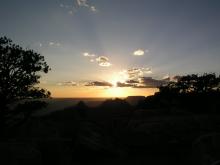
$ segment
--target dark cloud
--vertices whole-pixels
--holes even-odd
[[[139,83],[139,81],[135,80],[127,80],[126,83],[131,84]]]
[[[138,87],[143,87],[150,88],[154,87],[155,88],[165,84],[167,84],[168,81],[164,80],[158,80],[154,79],[151,77],[141,77],[140,79],[139,77],[139,82],[140,86]]]
[[[129,83],[125,83],[117,82],[117,87],[134,87],[135,84]]]
[[[89,82],[84,85],[87,86],[100,86],[111,87],[114,85],[108,82],[100,81],[91,81],[93,82]]]
[[[158,80],[151,78],[153,77],[140,77],[137,82],[137,80],[127,80],[125,83],[117,82],[117,87],[126,87],[141,88],[156,88],[160,86],[168,83],[170,81],[167,79]]]

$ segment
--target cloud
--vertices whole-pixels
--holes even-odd
[[[74,2],[70,5],[65,4],[61,3],[59,6],[65,10],[66,10],[69,15],[73,15],[78,12],[79,9],[82,8],[86,8],[90,11],[95,13],[96,12],[98,11],[95,5],[91,4],[88,0],[74,0]]]
[[[87,0],[77,0],[77,4],[80,6],[87,7],[89,7],[88,2]]]
[[[82,54],[84,55],[82,56],[89,57],[95,57],[96,55],[95,54],[91,54],[91,53],[86,52]]]
[[[133,68],[126,70],[124,70],[118,73],[122,76],[124,77],[122,78],[129,79],[138,79],[138,78],[143,76],[147,74],[151,74],[152,72],[150,68],[141,68],[135,67],[137,68]]]
[[[133,54],[135,56],[142,56],[146,53],[149,53],[149,50],[148,49],[144,50],[142,49],[138,49],[134,51]]]
[[[154,79],[151,77],[141,77],[137,80],[127,80],[127,81],[123,83],[121,82],[117,82],[117,87],[125,87],[140,88],[156,88],[160,86],[168,83],[168,81],[161,79],[163,80],[158,80]]]
[[[97,55],[87,52],[85,52],[84,51],[83,56],[89,58],[90,63],[91,62],[95,62],[96,61],[95,58]]]
[[[88,1],[89,0],[76,0],[78,6],[80,7],[84,7],[90,9],[90,11],[94,12],[98,11],[97,10],[95,6],[90,4]]]
[[[117,87],[134,87],[136,85],[132,83],[127,83],[117,82]]]
[[[90,63],[91,62],[95,62],[96,61],[97,62],[99,66],[105,67],[109,67],[113,64],[110,63],[108,58],[104,56],[99,56],[97,57],[97,55],[92,53],[86,52],[85,53],[84,51],[83,56],[89,58]],[[95,58],[96,56],[97,58]]]
[[[62,45],[58,42],[56,42],[50,41],[49,44],[49,46],[57,46],[58,47]]]
[[[162,80],[158,80],[154,79],[151,77],[142,77],[140,78],[139,79],[139,84],[138,86],[134,86],[136,87],[145,88],[143,87],[148,88],[155,88],[168,83],[166,82],[168,81]]]
[[[130,84],[134,84],[139,83],[139,81],[133,80],[127,80],[126,83]]]
[[[141,49],[139,49],[135,51],[133,53],[134,56],[143,56],[145,53],[145,51]]]
[[[90,6],[90,10],[93,12],[97,12],[97,10],[95,6]]]
[[[98,61],[99,66],[106,67],[108,67],[112,65],[109,61],[109,59],[107,57],[103,56],[98,56],[100,57],[96,58],[97,63]]]
[[[102,81],[91,81],[93,82],[89,82],[84,85],[87,86],[100,86],[107,87],[111,87],[114,85],[108,82]]]
[[[60,82],[56,84],[59,86],[77,86],[77,83],[73,81],[67,81],[65,82]]]

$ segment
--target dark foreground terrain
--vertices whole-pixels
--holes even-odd
[[[22,165],[29,164],[34,164],[38,165],[47,164],[109,164],[147,164],[151,165],[172,164],[184,165],[197,164],[212,165],[217,164],[220,157],[220,122],[220,115],[214,114],[195,114],[179,110],[174,108],[168,109],[139,109],[135,106],[130,106],[125,100],[117,99],[115,100],[107,100],[97,107],[90,108],[81,101],[75,106],[43,116],[32,116],[25,122],[18,127],[12,128],[1,138],[0,147],[0,164]]]

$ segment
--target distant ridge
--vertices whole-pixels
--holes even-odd
[[[137,105],[139,101],[141,101],[145,99],[145,96],[129,96],[125,99],[129,104],[133,105]]]

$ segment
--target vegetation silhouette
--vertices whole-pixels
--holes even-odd
[[[20,46],[13,43],[12,40],[6,37],[1,37],[0,40],[0,101],[0,127],[4,128],[8,123],[14,123],[10,121],[16,116],[14,115],[22,115],[26,117],[27,110],[28,108],[30,112],[34,108],[35,104],[37,109],[40,105],[44,106],[45,104],[37,102],[29,103],[25,103],[23,109],[21,103],[17,108],[13,109],[16,111],[11,110],[11,104],[15,103],[15,102],[27,99],[34,98],[44,98],[50,96],[50,92],[44,89],[34,86],[39,83],[40,75],[39,73],[47,73],[50,69],[45,60],[43,56],[34,51],[29,49],[25,49]]]
[[[208,74],[206,73],[200,76],[195,74],[180,77],[180,76],[176,77],[176,81],[171,82],[166,85],[159,87],[159,92],[155,93],[155,95],[147,97],[146,99],[139,102],[137,106],[138,108],[147,109],[152,108],[154,109],[161,108],[169,110],[173,108],[181,109],[188,112],[200,114],[203,113],[219,113],[218,108],[220,107],[219,103],[220,93],[220,77],[218,77],[213,73]]]

